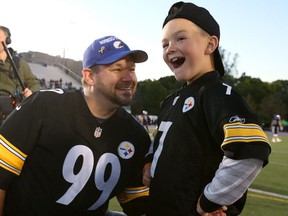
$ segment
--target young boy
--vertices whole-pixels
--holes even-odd
[[[268,157],[271,151],[268,139],[263,131],[257,118],[250,110],[242,98],[228,85],[222,79],[224,68],[218,49],[220,36],[220,32],[218,24],[208,11],[191,3],[178,2],[172,6],[164,22],[162,39],[163,53],[163,59],[179,81],[185,82],[184,87],[168,97],[162,102],[158,120],[158,131],[153,144],[153,154],[150,155],[153,159],[150,171],[151,175],[151,181],[146,168],[144,172],[143,182],[150,185],[151,211],[150,215],[167,215],[171,216],[192,215],[239,215],[245,204],[247,189],[260,171],[268,162]]]

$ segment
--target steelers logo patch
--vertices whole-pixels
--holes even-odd
[[[188,111],[194,107],[195,103],[195,99],[192,97],[190,97],[186,99],[183,106],[182,111],[184,113]]]
[[[122,141],[118,147],[118,153],[121,158],[125,159],[129,159],[133,156],[135,152],[135,148],[133,144],[127,141],[124,141],[123,143]]]

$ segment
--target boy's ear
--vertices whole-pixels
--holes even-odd
[[[217,50],[218,44],[218,38],[215,36],[210,36],[209,40],[207,44],[206,51],[205,49],[205,54],[209,54],[208,55],[212,54],[215,50],[216,48]]]

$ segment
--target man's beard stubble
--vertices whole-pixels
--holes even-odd
[[[129,86],[131,86],[132,94],[131,92],[127,92],[120,96],[117,95],[115,89],[112,90],[110,89],[100,81],[97,81],[96,88],[96,90],[108,99],[114,104],[121,106],[126,106],[130,104],[135,93],[136,85],[134,82],[132,85],[130,83],[130,81],[127,85],[125,82],[119,83],[116,84],[116,89],[120,89],[124,87],[124,88]]]

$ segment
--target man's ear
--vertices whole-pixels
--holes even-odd
[[[82,70],[82,74],[84,82],[88,85],[93,85],[94,83],[94,82],[91,69],[89,68],[85,68]]]
[[[215,50],[216,49],[217,49],[219,42],[217,37],[215,36],[210,36],[209,38],[205,52],[205,54],[209,54],[208,55],[212,54]]]

